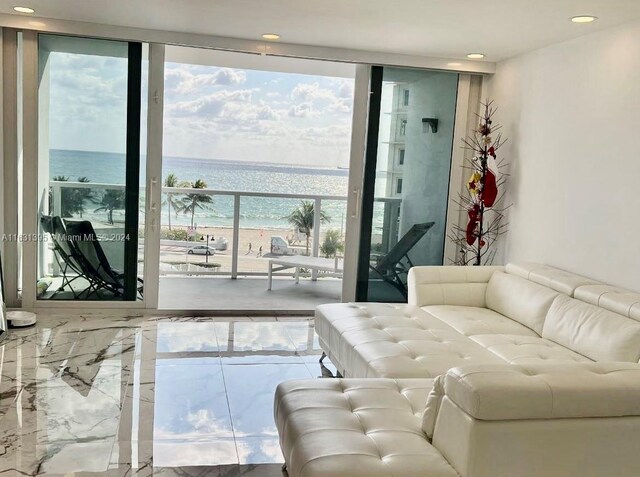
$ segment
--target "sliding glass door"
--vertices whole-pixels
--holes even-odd
[[[407,271],[413,265],[443,265],[453,140],[458,84],[458,75],[454,73],[384,67],[373,67],[371,71],[369,117],[362,200],[361,229],[356,294],[357,301],[405,302]]]
[[[142,47],[141,43],[133,43],[41,34],[38,38],[38,217],[37,300],[83,300],[134,301],[142,299],[142,264],[138,259],[138,238],[140,199],[140,154]]]

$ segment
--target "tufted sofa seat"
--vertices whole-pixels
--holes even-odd
[[[318,307],[316,314],[316,331],[319,335],[320,345],[345,377],[391,377],[395,378],[418,377],[436,377],[452,367],[472,362],[501,363],[501,360],[442,321],[414,306],[385,304],[331,304]]]
[[[281,445],[290,477],[609,477],[634,477],[640,474],[640,440],[636,438],[640,427],[640,365],[633,363],[539,363],[528,365],[469,365],[452,369],[435,380],[421,379],[396,380],[386,379],[335,379],[291,381],[280,384],[276,391],[274,412]]]
[[[323,379],[319,380],[288,381],[278,386],[275,398],[275,418],[290,476],[318,476],[385,477],[399,476],[412,477],[458,477],[457,473],[425,437],[421,427],[425,401],[432,387],[432,380],[348,379]]]
[[[640,361],[640,295],[598,283],[593,280],[545,265],[525,262],[499,267],[413,267],[409,273],[409,296],[407,304],[350,303],[321,305],[316,309],[316,328],[322,348],[344,377],[433,378],[452,368],[466,364],[528,364],[549,362]]]

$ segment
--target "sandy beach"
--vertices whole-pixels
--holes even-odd
[[[295,237],[292,230],[269,228],[260,229],[248,228],[240,228],[239,233],[239,256],[238,267],[239,271],[266,273],[268,264],[267,260],[270,255],[270,241],[272,236],[280,236],[286,240]],[[197,227],[197,233],[204,236],[209,235],[210,242],[222,236],[228,240],[228,250],[218,251],[213,257],[209,257],[209,262],[220,264],[219,272],[230,272],[231,268],[233,240],[233,230],[229,227]],[[168,264],[186,261],[190,263],[205,262],[207,257],[200,255],[190,255],[186,253],[191,244],[204,244],[206,239],[189,243],[185,242],[183,246],[161,245],[161,262]],[[304,234],[300,234],[300,240],[294,242],[291,247],[299,250],[299,254],[305,254],[306,242]],[[322,227],[320,243],[322,243],[327,228]],[[172,226],[173,230],[187,228],[183,226]],[[249,244],[251,244],[251,250],[249,253]],[[166,225],[162,229],[169,229]],[[309,249],[312,250],[312,242]]]
[[[264,253],[268,253],[270,249],[270,241],[272,236],[279,236],[289,241],[296,237],[292,229],[270,228],[256,229],[258,228],[240,228],[239,233],[239,248],[241,253],[248,251],[250,242],[252,246],[252,251],[257,253],[262,246]],[[220,237],[226,238],[229,243],[229,248],[231,248],[233,240],[233,228],[221,226],[216,227],[200,226],[197,229],[197,233],[203,236],[209,235],[211,241]],[[306,244],[306,240],[304,234],[299,234],[298,239],[290,242],[293,247],[299,247],[304,251]],[[173,225],[172,230],[185,229],[188,227],[178,225],[178,226]],[[321,230],[321,244],[327,228],[323,227]],[[168,229],[167,225],[163,225],[162,229]]]

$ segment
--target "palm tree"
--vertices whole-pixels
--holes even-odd
[[[167,195],[167,199],[162,203],[164,204],[166,203],[168,207],[168,226],[170,231],[172,229],[171,220],[171,215],[172,209],[176,211],[176,215],[180,204],[179,200],[174,199],[173,195],[170,191]],[[173,173],[169,173],[165,179],[164,184],[165,187],[178,187],[179,182],[177,176]]]
[[[81,219],[85,210],[84,205],[85,201],[95,203],[95,198],[94,191],[88,188],[84,188],[80,189],[76,189],[76,193],[78,206],[78,212]],[[88,183],[91,181],[86,176],[78,177],[78,182],[83,183]]]
[[[116,190],[111,189],[106,191],[103,196],[100,203],[101,207],[95,209],[95,212],[102,211],[107,211],[107,220],[109,224],[113,225],[113,210],[120,209],[124,208],[125,195],[124,191]]]
[[[95,196],[93,191],[88,188],[82,188],[64,187],[60,189],[60,204],[61,210],[57,212],[62,217],[66,218],[73,217],[75,213],[82,217],[85,210],[85,205],[87,201],[95,203]],[[61,182],[65,182],[69,181],[69,177],[65,176],[54,176],[51,181]],[[91,182],[88,178],[83,176],[78,178],[77,181],[83,183],[87,183]],[[50,200],[53,204],[53,198],[50,194]]]
[[[327,258],[332,258],[336,256],[338,252],[342,252],[344,249],[344,244],[341,237],[340,231],[336,229],[329,229],[326,233],[323,243],[320,249],[323,255]]]
[[[314,203],[311,201],[301,201],[301,205],[285,218],[298,230],[303,231],[306,236],[306,255],[309,255],[309,250],[311,233],[314,227]],[[321,223],[326,223],[331,221],[330,217],[322,210],[320,214]]]
[[[191,227],[193,230],[194,224],[194,217],[197,209],[206,209],[210,207],[207,205],[213,202],[211,196],[198,193],[190,193],[179,203],[179,210],[184,214],[191,214]],[[202,180],[198,179],[190,186],[194,189],[203,189],[207,188],[207,184]]]

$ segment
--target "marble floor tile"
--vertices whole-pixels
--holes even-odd
[[[282,466],[279,462],[278,464],[264,464],[240,465],[240,475],[243,477],[288,477],[288,474],[282,470]]]
[[[198,440],[189,439],[187,440],[155,440],[153,446],[153,463],[154,467],[175,467],[198,466],[218,466],[236,464],[238,463],[238,457],[234,437],[227,438],[217,438]]]
[[[299,321],[297,322],[285,322],[284,327],[294,345],[299,352],[311,351],[315,348],[320,348],[317,346],[317,338],[314,331],[313,322],[307,321]]]
[[[216,335],[216,322],[159,322],[157,325],[157,345],[156,352],[188,352],[193,351],[210,352],[219,350]]]
[[[320,364],[319,362],[320,355],[316,355],[311,357],[304,357],[303,361],[306,366],[311,374],[313,378],[332,378],[337,376],[337,369],[327,356]]]
[[[223,353],[221,357],[221,361],[223,365],[237,365],[260,364],[305,364],[302,358],[298,353],[290,351],[282,352],[275,351],[275,352],[258,351],[256,352]]]
[[[273,401],[275,389],[280,382],[295,379],[310,379],[312,375],[304,364],[259,364],[242,366],[228,365],[223,366],[224,377],[228,395],[234,431],[236,438],[248,436],[276,436],[277,432],[273,418]]]
[[[170,364],[156,367],[154,406],[153,440],[171,439],[175,440],[218,437],[233,437],[233,433],[221,365],[216,361],[209,365],[195,364]]]
[[[283,463],[284,459],[280,447],[278,437],[236,437],[236,443],[237,451],[240,464],[253,464],[276,463]]]
[[[276,385],[287,379],[306,379],[328,375],[335,369],[326,358],[324,371],[317,362],[321,353],[313,327],[313,320],[303,317],[240,317],[214,318],[202,317],[116,318],[89,316],[53,316],[41,318],[35,327],[13,331],[0,347],[0,477],[40,475],[47,477],[163,477],[238,476],[283,477],[280,467],[283,460],[273,419],[273,397]]]
[[[239,322],[226,324],[218,323],[218,330],[219,343],[221,347],[226,337],[228,344],[230,335],[233,339],[233,351],[296,351],[296,348],[289,335],[286,328],[287,324],[282,322]],[[231,350],[228,345],[224,350],[229,351]],[[232,329],[228,328],[233,325]]]
[[[113,447],[113,439],[99,439],[86,442],[54,442],[44,445],[36,447],[36,452],[39,457],[39,464],[38,468],[41,473],[50,474],[70,474],[81,471],[86,472],[103,472],[108,470],[111,452]]]

